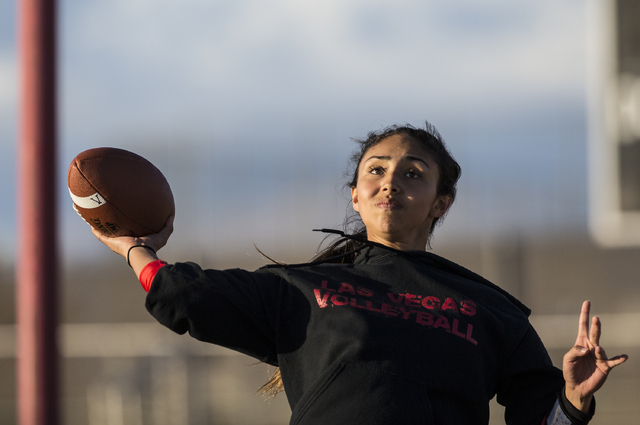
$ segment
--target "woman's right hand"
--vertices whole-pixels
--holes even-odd
[[[117,237],[110,237],[93,228],[92,231],[96,238],[102,242],[114,252],[126,258],[130,248],[136,245],[141,245],[146,246],[156,251],[164,247],[173,231],[173,226],[174,216],[170,216],[167,221],[163,229],[158,233],[140,237],[123,236]]]

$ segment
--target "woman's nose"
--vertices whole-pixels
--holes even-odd
[[[382,191],[388,192],[395,193],[399,191],[399,187],[397,177],[395,176],[391,173],[388,173],[383,183]]]

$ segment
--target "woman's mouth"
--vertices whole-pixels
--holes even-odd
[[[389,199],[385,199],[380,201],[375,204],[377,208],[388,209],[392,209],[399,208],[400,204],[393,200]]]

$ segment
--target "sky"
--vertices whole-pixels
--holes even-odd
[[[172,186],[177,205],[176,228],[169,251],[202,250],[210,254],[252,251],[254,243],[267,251],[281,247],[310,252],[323,238],[310,232],[315,227],[339,227],[348,208],[343,175],[355,139],[394,123],[420,126],[426,119],[437,127],[463,169],[458,200],[434,239],[435,244],[513,234],[532,235],[587,232],[587,2],[580,0],[462,1],[388,0],[60,0],[59,5],[58,176],[61,247],[65,258],[95,258],[106,254],[73,211],[66,189],[66,171],[75,154],[96,146],[113,146],[131,150],[148,158],[164,172]],[[15,2],[0,2],[0,192],[4,200],[15,200],[15,155],[18,138],[19,75]],[[15,202],[6,201],[0,207],[0,254],[11,261],[15,242]]]

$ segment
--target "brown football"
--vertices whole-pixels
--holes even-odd
[[[169,216],[175,214],[175,206],[172,192],[166,178],[151,162],[136,154],[122,149],[107,147],[102,147],[87,150],[77,155],[71,163],[68,172],[68,186],[75,211],[89,224],[108,236],[143,236],[159,232],[164,226]]]

